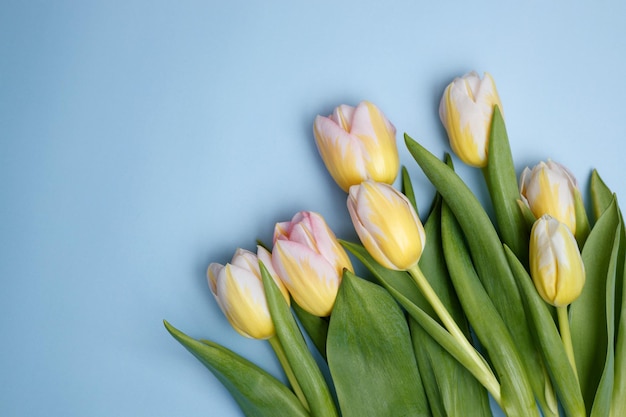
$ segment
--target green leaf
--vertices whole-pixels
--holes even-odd
[[[500,379],[502,400],[501,405],[508,416],[526,416],[539,415],[534,396],[521,358],[511,334],[507,328],[480,282],[472,263],[460,227],[445,203],[442,210],[442,236],[445,259],[454,285],[464,310],[478,338],[487,352]]]
[[[282,294],[264,265],[260,261],[260,267],[269,310],[276,329],[276,334],[281,343],[288,361],[305,396],[309,405],[311,416],[326,417],[338,416],[330,391],[322,374],[310,351],[291,311]]]
[[[378,264],[361,245],[348,242],[340,241],[344,247],[356,257],[371,271],[374,276],[405,309],[410,316],[440,345],[454,358],[459,362],[476,378],[483,383],[488,383],[475,364],[472,356],[458,344],[456,340],[445,328],[420,306],[426,303],[410,275],[403,271],[397,271],[386,269]]]
[[[344,274],[330,321],[327,347],[329,367],[335,386],[343,417],[382,416],[431,416],[413,353],[406,319],[395,301],[385,290],[377,285],[357,277],[346,270]]]
[[[418,207],[417,206],[414,191],[410,177],[407,170],[405,166],[402,166],[401,170],[402,186],[402,192],[408,199],[411,203],[418,214],[419,215]]]
[[[546,398],[546,386],[549,382],[546,378],[545,368],[528,327],[528,321],[523,306],[520,294],[509,266],[499,236],[484,209],[472,192],[456,173],[422,146],[405,134],[405,141],[408,149],[431,182],[442,196],[456,217],[465,236],[476,271],[489,297],[509,330],[520,354],[534,393],[545,413],[549,415],[551,400]]]
[[[524,299],[525,308],[532,321],[535,334],[545,361],[546,366],[565,412],[568,417],[586,417],[586,412],[584,401],[573,369],[569,361],[560,336],[552,315],[548,307],[536,290],[527,271],[511,250],[506,246],[506,254]]]
[[[623,223],[622,221],[621,240],[620,249],[622,253],[619,261],[623,269],[618,276],[620,285],[616,285],[616,310],[618,315],[617,330],[617,336],[615,346],[615,377],[611,408],[611,416],[619,416],[626,415],[626,401],[623,400],[626,398],[626,288],[623,284],[626,277],[626,268],[624,265],[624,257],[623,250],[626,245],[626,238],[624,231]]]
[[[613,321],[614,317],[607,318],[607,280],[610,262],[613,252],[618,249],[613,247],[619,223],[619,215],[616,202],[614,200],[598,220],[588,237],[582,252],[582,256],[586,273],[586,281],[581,296],[573,302],[570,308],[571,332],[575,358],[583,396],[588,412],[591,409],[607,358],[608,337],[607,320]]]
[[[527,265],[529,232],[526,222],[517,202],[520,198],[520,192],[504,120],[499,107],[495,104],[491,124],[488,146],[488,164],[483,171],[492,201],[499,231],[502,241],[510,247],[516,255],[523,263]]]
[[[419,372],[422,378],[422,382],[424,389],[433,417],[448,417],[442,396],[443,394],[439,388],[437,375],[434,371],[443,369],[432,357],[430,353],[438,350],[441,351],[458,364],[458,362],[451,357],[410,315],[408,319],[414,354],[416,359]],[[444,385],[449,385],[455,380],[446,378],[445,380],[441,381]],[[459,388],[463,385],[458,384]]]
[[[296,315],[313,343],[324,359],[326,359],[326,344],[328,328],[328,319],[315,316],[301,308],[299,305],[292,300],[292,307]]]
[[[212,372],[229,391],[246,416],[265,417],[305,417],[309,416],[293,392],[275,378],[257,366],[224,347],[209,341],[201,342],[191,338],[168,323],[164,321],[165,327],[172,336]]]
[[[595,168],[591,173],[590,187],[590,191],[594,216],[597,222],[603,213],[610,205],[613,200],[613,193],[604,182]]]
[[[575,237],[578,244],[579,248],[583,248],[583,247],[590,232],[590,226],[584,203],[582,195],[580,191],[577,188],[574,192],[574,200],[575,212],[576,230]]]
[[[591,417],[601,417],[609,415],[613,396],[615,353],[614,349],[615,331],[615,287],[617,268],[619,253],[621,222],[620,220],[616,229],[613,246],[608,264],[608,268],[606,280],[605,298],[606,300],[605,307],[606,319],[607,341],[606,359],[600,381],[593,402]]]

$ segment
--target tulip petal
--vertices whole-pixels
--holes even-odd
[[[218,276],[217,285],[217,296],[221,301],[224,308],[224,312],[229,321],[238,332],[245,336],[260,339],[271,337],[274,333],[274,327],[268,310],[262,283],[256,275],[247,269],[235,265],[227,264]]]
[[[335,300],[340,280],[339,271],[323,257],[300,243],[283,240],[278,240],[274,247],[272,261],[275,269],[297,304],[313,314],[320,316],[325,316],[329,315]]]

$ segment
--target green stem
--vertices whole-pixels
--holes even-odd
[[[309,405],[303,392],[298,382],[291,366],[288,361],[283,347],[280,341],[277,336],[273,336],[267,340],[272,347],[291,385],[294,392],[306,410],[310,411]]]
[[[416,264],[408,270],[422,293],[429,302],[442,322],[444,326],[459,344],[470,356],[474,363],[474,367],[468,367],[468,369],[481,383],[489,392],[497,403],[501,406],[501,394],[500,385],[497,379],[485,361],[471,344],[463,332],[458,326],[445,307],[420,269]]]
[[[561,338],[568,358],[578,382],[578,377],[574,354],[571,336],[569,321],[568,310],[568,306],[561,306],[557,308],[557,314]]]

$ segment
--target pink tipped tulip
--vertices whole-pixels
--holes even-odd
[[[337,294],[344,268],[353,271],[352,265],[345,251],[338,242],[334,234],[320,215],[312,212],[303,211],[296,214],[290,222],[284,222],[276,224],[274,235],[274,244],[272,260],[276,272],[287,288],[298,305],[310,313],[320,317],[328,316],[331,312]]]
[[[275,335],[275,329],[267,305],[259,264],[259,260],[263,262],[274,279],[286,300],[289,302],[289,294],[273,269],[270,252],[259,246],[257,255],[249,251],[242,249],[237,250],[231,262],[225,265],[214,263],[209,265],[207,275],[209,286],[218,304],[235,330],[246,337],[258,339],[267,339]]]
[[[370,102],[364,101],[356,107],[345,105],[338,106],[329,117],[317,116],[314,123],[314,134],[319,152],[329,172],[338,185],[347,192],[352,185],[358,184],[368,179],[386,183],[393,183],[399,170],[399,159],[396,142],[396,129],[376,106]]]

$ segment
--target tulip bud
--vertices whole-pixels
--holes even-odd
[[[319,152],[329,172],[338,185],[347,192],[351,185],[359,184],[367,179],[388,183],[393,183],[399,170],[399,157],[396,142],[396,129],[374,104],[364,101],[355,108],[347,105],[341,105],[334,110],[333,114],[327,117],[317,116],[314,123],[314,134]]]
[[[401,193],[389,185],[369,180],[350,188],[347,203],[349,212],[356,231],[363,245],[374,259],[383,266],[389,269],[400,270],[406,270],[416,265],[422,253],[425,242],[425,234],[423,226],[409,200]]]
[[[271,254],[259,245],[257,255],[244,249],[238,249],[231,262],[224,266],[216,263],[211,263],[208,268],[207,275],[209,286],[221,309],[235,330],[244,336],[257,339],[266,339],[272,337],[276,332],[267,305],[259,264],[259,259],[263,262],[274,279],[287,302],[289,302],[289,294],[273,269],[271,263]]]
[[[520,193],[523,201],[537,218],[547,214],[555,218],[569,227],[572,233],[576,233],[575,193],[577,192],[577,183],[575,177],[563,166],[548,159],[547,163],[541,162],[531,169],[526,167],[522,173],[520,180]]]
[[[537,291],[546,302],[557,307],[562,307],[571,303],[581,294],[585,281],[585,273],[583,261],[576,241],[570,229],[565,225],[549,215],[545,215],[536,221],[532,228],[530,240],[530,272]]]
[[[459,78],[455,78],[446,88],[440,103],[439,112],[440,118],[447,132],[452,150],[464,163],[476,167],[483,167],[487,165],[488,157],[488,142],[494,105],[498,105],[502,112],[502,107],[495,83],[490,74],[485,73],[482,81],[476,72],[471,72]]]
[[[321,317],[328,316],[333,308],[344,269],[354,271],[347,254],[338,242],[334,234],[320,215],[316,213],[303,211],[296,214],[290,222],[284,222],[276,224],[274,235],[274,245],[272,259],[273,264],[276,271],[298,305],[311,314]]]

